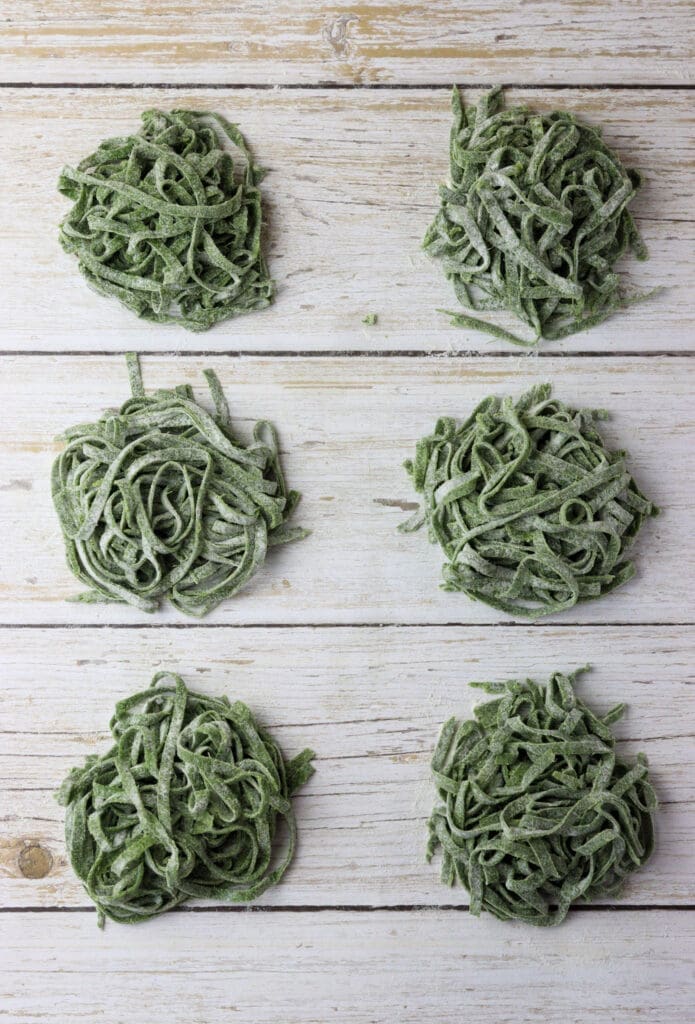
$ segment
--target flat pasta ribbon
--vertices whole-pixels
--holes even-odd
[[[608,415],[605,411],[575,410],[552,398],[550,384],[534,387],[517,401],[487,397],[460,427],[452,418],[439,418],[433,434],[418,441],[415,458],[404,463],[417,492],[423,495],[423,508],[398,529],[407,533],[427,524],[431,541],[439,543],[446,557],[443,590],[459,591],[511,615],[532,619],[569,609],[579,602],[602,597],[635,576],[635,567],[625,556],[646,518],[659,511],[640,491],[626,468],[626,452],[607,450],[594,424]]]
[[[280,881],[295,854],[296,825],[290,797],[313,773],[313,751],[306,749],[288,764],[270,735],[256,724],[249,708],[241,702],[189,692],[180,676],[161,671],[154,676],[150,688],[117,703],[110,727],[115,743],[106,753],[87,757],[84,767],[71,769],[56,797],[66,808],[66,842],[72,867],[97,907],[100,927],[106,917],[124,923],[140,922],[164,912],[193,897],[236,903],[251,901]],[[273,844],[280,819],[286,823],[285,849],[274,868]]]
[[[440,189],[441,206],[424,239],[423,248],[440,262],[462,305],[475,311],[507,310],[532,328],[531,339],[520,337],[499,326],[463,313],[451,313],[451,322],[524,346],[535,346],[540,339],[558,339],[595,326],[620,307],[646,296],[620,297],[614,264],[630,248],[639,260],[647,259],[647,251],[627,207],[642,183],[638,171],[625,169],[616,155],[602,141],[599,128],[586,126],[566,111],[540,115],[520,106],[504,109],[501,88],[486,92],[475,107],[464,108],[458,88],[453,88],[453,122],[450,139],[450,183]]]
[[[266,420],[255,424],[252,444],[244,447],[231,433],[229,411],[218,380],[213,371],[204,371],[215,406],[215,416],[209,414],[194,399],[191,387],[183,386],[145,396],[137,356],[127,356],[133,395],[117,412],[106,412],[96,423],[78,425],[64,432],[65,446],[52,468],[52,496],[64,537],[68,564],[74,575],[90,589],[77,600],[125,602],[147,612],[155,611],[164,597],[185,614],[201,617],[243,588],[264,563],[269,547],[307,537],[307,531],[286,524],[300,497],[296,491],[287,491],[280,463],[276,431]]]
[[[147,110],[142,115],[143,126],[138,134],[106,140],[75,168],[64,166],[59,179],[58,190],[75,203],[60,226],[62,248],[78,257],[80,272],[97,292],[117,299],[143,319],[159,324],[178,323],[193,331],[204,331],[218,322],[271,304],[274,289],[261,248],[262,211],[259,187],[263,172],[255,163],[239,128],[218,114],[186,110],[161,111]],[[241,157],[241,169],[236,168],[227,143],[231,142]]]
[[[501,920],[519,920],[542,927],[562,923],[573,901],[618,895],[627,876],[645,865],[654,848],[654,813],[657,801],[643,753],[632,763],[617,757],[611,725],[623,715],[624,705],[618,705],[599,718],[573,693],[577,672],[569,675],[554,673],[545,689],[531,680],[473,684],[498,697],[475,708],[474,719],[461,722],[454,717],[443,725],[432,760],[432,772],[439,799],[429,821],[428,861],[441,847],[443,881],[447,884],[462,883],[470,893],[470,912],[478,916],[485,909]]]

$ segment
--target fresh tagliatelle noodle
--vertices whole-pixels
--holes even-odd
[[[473,719],[462,721],[452,717],[442,728],[431,764],[439,799],[429,822],[428,860],[441,848],[443,881],[450,885],[458,881],[470,892],[470,911],[477,916],[485,909],[501,920],[517,920],[548,927],[562,923],[573,901],[619,895],[626,878],[647,863],[654,846],[654,813],[657,803],[644,754],[629,762],[617,756],[611,725],[623,715],[622,703],[600,717],[574,694],[576,674],[555,673],[545,688],[532,681],[476,684],[497,698],[475,707]]]
[[[168,910],[193,897],[236,903],[252,901],[281,880],[293,857],[296,843],[296,824],[290,797],[313,775],[313,751],[306,749],[288,763],[268,732],[259,726],[245,703],[190,692],[179,675],[159,671],[149,688],[117,703],[110,727],[114,742],[108,752],[88,756],[83,767],[71,769],[56,796],[66,808],[65,834],[71,864],[97,908],[100,926],[106,917],[122,923],[138,923]],[[285,827],[280,850],[273,850],[281,820]]]
[[[523,106],[504,107],[502,89],[489,90],[474,107],[464,107],[459,90],[453,89],[453,122],[450,138],[450,182],[440,188],[440,208],[424,239],[424,249],[441,264],[461,304],[475,312],[508,311],[530,327],[531,337],[522,337],[488,320],[458,312],[451,313],[452,323],[521,345],[534,346],[541,339],[557,339],[593,327],[620,308],[645,295],[621,295],[615,264],[628,249],[641,261],[648,254],[628,207],[641,185],[639,172],[625,169],[616,154],[602,140],[600,127],[587,125],[569,112],[536,113]]]
[[[77,257],[80,271],[97,292],[117,299],[143,319],[160,324],[177,323],[193,331],[202,331],[225,319],[270,305],[274,290],[261,247],[263,219],[259,184],[264,172],[256,165],[240,129],[219,114],[187,110],[144,111],[140,133],[108,139],[76,167],[63,167],[57,188],[74,203],[61,225],[59,238],[64,249]]]
[[[463,593],[511,615],[532,619],[566,610],[581,602],[604,596],[634,577],[635,568],[627,553],[645,520],[659,511],[640,491],[627,468],[625,451],[609,451],[596,428],[596,422],[607,417],[605,410],[576,410],[551,397],[551,386],[547,384],[532,388],[517,401],[487,397],[460,426],[449,416],[438,419],[433,434],[418,441],[415,458],[404,463],[417,492],[423,496],[422,508],[399,528],[406,533],[427,525],[430,541],[439,543],[445,556],[443,589]]]
[[[189,385],[145,395],[137,356],[127,356],[133,396],[116,412],[107,412],[95,423],[78,425],[64,432],[65,446],[52,468],[52,496],[64,537],[68,564],[76,578],[90,589],[77,600],[126,602],[145,612],[153,612],[165,598],[187,615],[202,616],[244,587],[264,563],[269,547],[303,538],[308,531],[286,525],[300,497],[285,486],[274,427],[265,420],[255,424],[252,443],[244,446],[232,433],[229,410],[216,374],[204,371],[216,410],[213,416],[196,401]]]

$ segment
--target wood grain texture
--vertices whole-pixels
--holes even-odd
[[[252,1021],[262,1024],[323,1024],[330,1020],[358,1024],[420,1024],[424,1021],[456,1024],[465,1018],[487,1024],[582,1024],[594,1020],[606,1024],[674,1024],[691,1019],[693,972],[689,952],[695,939],[695,915],[668,911],[614,914],[591,911],[574,914],[561,929],[541,930],[471,918],[465,913],[422,910],[416,913],[350,913],[331,911],[316,915],[243,913],[203,915],[175,912],[147,926],[125,929],[110,925],[100,935],[90,914],[15,914],[0,916],[4,954],[0,977],[8,1019],[26,1024],[62,1024],[66,1019],[141,1024],[162,1019],[163,1008],[170,1023]]]
[[[631,451],[630,468],[642,488],[665,511],[642,529],[635,554],[639,575],[616,593],[570,610],[559,622],[692,622],[693,610],[685,596],[695,577],[695,557],[691,537],[694,466],[691,359],[576,360],[403,358],[342,359],[225,357],[191,360],[149,355],[142,361],[147,389],[190,382],[204,401],[201,370],[206,364],[218,372],[242,436],[257,418],[269,418],[279,429],[287,478],[304,496],[293,521],[314,531],[307,540],[272,551],[263,569],[237,598],[223,604],[207,617],[205,623],[475,623],[504,621],[503,615],[464,596],[439,591],[442,554],[424,534],[404,535],[396,531],[417,500],[401,464],[441,414],[464,417],[489,393],[518,395],[529,386],[551,377],[557,395],[570,404],[609,409],[614,417],[602,428],[608,444]],[[0,586],[0,622],[67,623],[152,623],[152,617],[127,606],[68,603],[81,589],[64,565],[63,543],[49,493],[51,464],[61,445],[52,439],[74,423],[89,422],[129,397],[123,357],[5,356],[1,362],[0,404],[7,422],[0,440],[0,520],[11,541],[3,547]],[[169,608],[157,614],[156,622],[194,623]]]
[[[116,701],[146,687],[155,671],[170,669],[182,674],[190,688],[247,702],[290,757],[308,745],[317,751],[316,774],[295,800],[300,836],[297,857],[281,885],[261,896],[259,906],[331,906],[468,905],[466,891],[440,885],[438,860],[429,866],[424,862],[425,824],[435,798],[428,765],[440,725],[452,714],[466,716],[485,695],[466,686],[471,680],[531,677],[544,682],[553,670],[571,670],[590,661],[594,668],[582,677],[579,693],[602,714],[623,700],[629,711],[615,728],[625,755],[646,752],[660,801],[657,852],[650,865],[630,880],[622,904],[692,904],[695,865],[695,714],[693,703],[692,629],[524,627],[518,629],[397,628],[140,630],[22,629],[0,631],[4,654],[3,715],[0,738],[0,908],[90,906],[66,862],[63,835],[64,812],[51,795],[69,769],[109,745],[108,723]]]
[[[693,1002],[695,797],[692,595],[695,569],[691,530],[695,472],[692,399],[695,247],[695,140],[692,107],[694,11],[690,0],[477,0],[279,1],[0,0],[0,80],[23,87],[0,87],[0,193],[5,199],[0,261],[3,292],[0,334],[0,696],[0,1020],[13,1024],[92,1023],[257,1024],[447,1024],[469,1019],[484,1024],[680,1024],[691,1019]],[[477,695],[464,685],[472,679],[546,674],[590,661],[580,692],[601,711],[624,699],[629,713],[615,728],[625,753],[646,752],[661,802],[656,856],[629,884],[618,912],[602,904],[573,911],[562,928],[544,931],[468,916],[466,891],[444,889],[423,858],[424,824],[434,799],[427,765],[440,723],[451,713],[468,714]],[[64,855],[63,814],[51,795],[68,767],[105,746],[112,705],[167,666],[179,670],[193,688],[247,699],[290,756],[309,744],[318,751],[317,773],[296,800],[301,842],[285,882],[248,910],[197,905],[135,929],[109,925],[102,934]],[[48,489],[59,431],[125,400],[126,370],[119,352],[142,350],[147,388],[192,382],[201,396],[201,368],[217,369],[243,434],[262,415],[277,422],[290,484],[305,492],[296,520],[314,530],[308,541],[276,551],[249,589],[197,626],[168,610],[151,618],[123,606],[77,606]],[[544,347],[547,354],[595,353],[616,358],[536,359],[448,323],[435,309],[454,305],[451,289],[419,248],[447,171],[450,82],[478,86],[516,82],[507,99],[546,110],[564,107],[603,127],[606,139],[647,181],[633,208],[651,251],[650,262],[622,261],[627,290],[666,285],[666,292],[587,333]],[[484,606],[438,591],[441,556],[424,538],[394,532],[415,500],[401,464],[440,413],[463,415],[486,393],[515,393],[545,378],[567,402],[609,407],[608,441],[629,448],[635,477],[664,513],[646,526],[637,548],[638,577],[621,592],[540,626],[513,625]],[[275,306],[200,335],[148,325],[88,290],[56,238],[67,203],[55,190],[60,167],[86,156],[102,138],[137,130],[140,112],[150,106],[216,109],[239,122],[264,167],[269,261],[279,289]],[[307,358],[290,353],[369,353],[373,358]],[[366,313],[378,313],[378,326],[364,327]],[[378,357],[394,350],[421,357]]]
[[[688,0],[606,0],[573,0],[569,3],[481,0],[462,5],[453,0],[431,0],[426,9],[411,0],[318,0],[279,0],[270,6],[261,0],[241,0],[232,6],[221,0],[168,2],[125,0],[94,3],[84,0],[27,0],[7,4],[0,54],[4,81],[156,82],[356,84],[389,83],[445,83],[463,77],[470,82],[677,83],[692,80],[692,7]]]
[[[4,214],[0,272],[3,282],[3,325],[0,348],[6,350],[195,350],[322,351],[330,350],[513,351],[513,345],[451,326],[438,308],[457,308],[454,295],[439,266],[421,252],[421,241],[438,205],[437,188],[448,172],[449,95],[447,90],[344,91],[238,90],[8,90],[1,93],[4,190],[13,197]],[[89,154],[104,137],[137,131],[141,111],[149,107],[215,108],[241,124],[261,164],[271,169],[263,185],[269,220],[267,252],[279,292],[274,307],[233,320],[201,335],[173,326],[147,325],[121,306],[90,291],[71,258],[59,247],[57,226],[69,203],[55,190],[60,168]],[[605,138],[629,165],[643,169],[647,183],[632,205],[652,256],[643,265],[628,255],[621,263],[627,293],[664,285],[666,291],[619,314],[595,329],[543,347],[544,352],[635,352],[692,350],[695,260],[695,132],[690,92],[575,90],[510,91],[507,99],[547,110],[563,106],[604,129]],[[377,312],[378,326],[364,327],[363,317]],[[501,315],[497,321],[519,331],[519,322]],[[480,91],[466,90],[467,100],[475,101]]]

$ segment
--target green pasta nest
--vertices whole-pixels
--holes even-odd
[[[212,416],[195,401],[188,385],[144,395],[137,357],[128,355],[133,397],[116,412],[107,412],[95,424],[81,424],[64,432],[65,448],[52,465],[52,496],[64,536],[68,565],[76,577],[90,589],[77,600],[125,602],[150,613],[166,598],[187,615],[201,616],[238,592],[263,565],[268,547],[306,537],[307,531],[285,525],[300,497],[296,491],[286,491],[274,428],[265,420],[255,424],[252,444],[245,448],[231,433],[228,408],[215,374],[205,371],[217,413]]]
[[[552,398],[550,384],[534,387],[515,403],[509,398],[487,397],[460,427],[449,417],[438,419],[434,433],[418,442],[415,459],[404,463],[417,492],[423,495],[423,508],[399,529],[407,533],[427,523],[430,539],[439,543],[446,557],[443,590],[460,591],[510,615],[533,619],[573,607],[578,602],[599,598],[620,586],[635,575],[634,563],[625,557],[644,520],[659,510],[643,496],[626,468],[626,452],[607,450],[594,424],[608,415],[605,411],[575,410]]]
[[[627,876],[647,863],[654,846],[653,816],[657,803],[644,754],[631,763],[616,757],[611,724],[623,715],[623,704],[599,718],[574,694],[575,675],[554,674],[544,689],[531,680],[473,684],[500,696],[475,708],[475,719],[462,722],[453,717],[443,726],[431,764],[440,802],[429,820],[428,861],[438,847],[442,848],[442,880],[451,885],[458,879],[470,892],[470,911],[477,916],[484,908],[502,920],[518,919],[539,926],[559,925],[574,900],[618,895]]]
[[[641,185],[639,173],[625,169],[616,155],[601,140],[600,129],[587,126],[565,111],[538,115],[521,106],[504,109],[502,91],[498,87],[485,94],[475,107],[464,109],[458,89],[454,89],[450,155],[450,184],[441,187],[441,207],[425,238],[424,249],[440,261],[461,305],[476,311],[507,310],[531,327],[534,337],[526,340],[485,321],[463,314],[452,314],[452,323],[523,345],[535,345],[540,338],[555,339],[595,326],[626,302],[619,294],[615,263],[628,248],[642,261],[648,254],[627,207]]]
[[[56,796],[67,808],[65,834],[71,864],[97,908],[101,926],[105,917],[132,924],[156,916],[192,897],[236,903],[250,901],[279,882],[293,858],[297,829],[289,797],[312,776],[314,752],[307,749],[287,765],[276,743],[255,721],[246,704],[189,692],[180,676],[160,671],[148,689],[117,703],[110,727],[115,744],[104,755],[89,755],[83,768],[72,768]],[[273,844],[279,819],[287,824],[284,854],[274,868]]]
[[[191,330],[202,331],[223,320],[270,304],[274,291],[261,248],[262,209],[258,185],[264,172],[256,166],[239,128],[215,113],[180,110],[165,112],[149,109],[142,114],[143,126],[138,134],[106,140],[75,168],[65,166],[59,178],[58,191],[75,202],[59,229],[62,248],[78,257],[79,268],[89,284],[101,294],[115,297],[140,317],[156,323],[178,323]],[[233,157],[224,144],[231,141],[241,156],[241,168],[235,168]]]

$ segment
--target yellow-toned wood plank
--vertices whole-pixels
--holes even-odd
[[[482,0],[464,4],[451,0],[433,0],[425,6],[410,0],[330,0],[279,0],[271,5],[258,0],[242,0],[231,7],[225,0],[161,2],[156,0],[91,3],[86,0],[27,0],[6,6],[0,50],[4,81],[288,83],[439,83],[457,79],[472,82],[615,82],[682,83],[692,78],[692,7],[688,0],[606,0],[571,0],[567,3]]]
[[[421,252],[421,240],[438,204],[437,188],[448,171],[449,98],[447,90],[342,91],[240,90],[165,91],[143,90],[8,90],[3,92],[3,172],[11,198],[4,213],[0,273],[3,284],[3,316],[0,347],[12,350],[228,349],[281,350],[453,350],[511,351],[511,346],[474,331],[457,329],[436,309],[456,307],[454,295],[440,268]],[[90,291],[78,273],[76,262],[59,248],[57,226],[69,203],[55,189],[61,165],[80,161],[105,137],[136,131],[143,108],[176,106],[216,109],[242,125],[261,164],[271,169],[263,185],[269,223],[267,241],[271,271],[279,285],[275,306],[229,322],[203,334],[145,324],[121,306]],[[619,314],[593,330],[544,347],[547,352],[692,350],[693,278],[695,271],[695,164],[691,93],[651,91],[509,91],[509,102],[525,101],[542,110],[561,105],[599,126],[627,164],[642,169],[647,182],[632,206],[652,255],[645,265],[628,256],[621,263],[627,293],[664,284],[664,292]],[[378,325],[365,328],[363,317],[377,312]],[[467,101],[476,101],[479,90],[466,90]],[[518,321],[501,319],[518,330]]]
[[[143,359],[144,381],[149,390],[189,382],[203,401],[201,369],[207,365],[217,370],[231,406],[233,422],[244,436],[256,418],[269,418],[279,429],[288,482],[304,494],[294,521],[313,530],[307,540],[271,550],[265,566],[238,597],[221,605],[204,621],[229,623],[496,622],[505,617],[487,606],[439,589],[442,555],[423,533],[404,535],[395,530],[417,500],[402,464],[441,414],[464,417],[489,393],[518,395],[533,384],[550,379],[558,396],[570,404],[609,409],[614,416],[602,429],[610,445],[631,451],[630,468],[642,488],[664,511],[646,524],[635,546],[637,577],[603,600],[582,604],[559,619],[564,622],[692,622],[692,609],[686,598],[695,577],[695,554],[691,534],[695,449],[693,445],[692,358],[575,359],[394,357],[348,358],[190,358],[150,356]],[[49,490],[50,467],[60,445],[52,439],[71,424],[88,422],[128,398],[126,367],[122,356],[7,356],[0,358],[0,401],[5,425],[0,440],[0,518],[5,539],[0,577],[0,622],[119,623],[153,622],[151,617],[128,606],[77,604],[68,600],[82,589],[65,567],[63,545]],[[169,608],[158,613],[156,621],[191,622]]]

